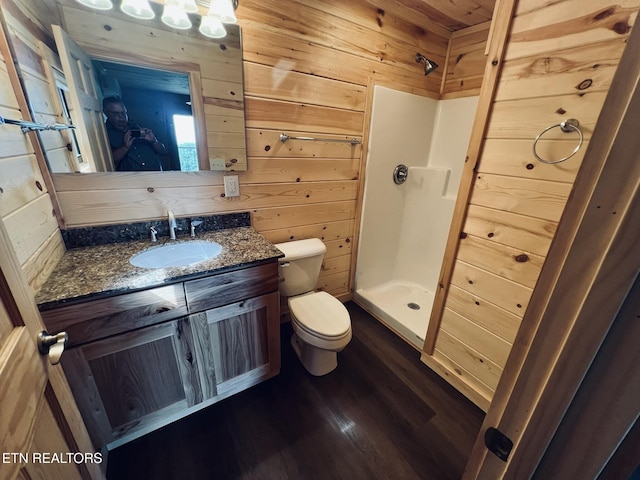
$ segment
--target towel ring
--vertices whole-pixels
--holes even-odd
[[[583,144],[583,135],[581,130],[579,127],[579,121],[575,119],[568,119],[566,121],[547,127],[534,139],[533,146],[533,153],[536,159],[541,162],[547,164],[557,164],[566,161],[577,153]],[[579,135],[579,140],[578,144],[571,153],[567,156],[558,160],[553,161],[544,159],[537,154],[536,147],[538,142],[544,133],[556,127],[560,127],[562,131],[568,133],[575,130]]]

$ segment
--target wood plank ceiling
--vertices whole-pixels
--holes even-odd
[[[389,14],[418,25],[428,25],[434,22],[451,32],[459,30],[491,20],[496,0],[397,0],[393,1],[383,0],[365,0],[370,4]]]
[[[436,24],[446,31],[452,32],[483,23],[491,20],[496,0],[363,0],[381,11],[415,25],[429,25]],[[206,10],[210,0],[196,0],[201,14],[206,14]],[[167,0],[150,0],[155,3],[164,4]],[[242,0],[238,3],[242,5]]]

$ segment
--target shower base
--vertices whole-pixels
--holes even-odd
[[[417,284],[399,281],[391,281],[366,289],[356,289],[354,299],[356,303],[394,330],[408,342],[420,350],[423,346],[434,298],[434,293]]]

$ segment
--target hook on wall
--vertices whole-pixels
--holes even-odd
[[[437,63],[429,59],[423,55],[419,53],[416,53],[415,57],[415,61],[418,63],[423,62],[425,66],[425,76],[428,75],[437,69],[438,65]]]

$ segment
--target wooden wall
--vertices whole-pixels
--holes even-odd
[[[439,326],[432,353],[427,342],[423,360],[485,410],[491,400],[532,293],[596,122],[640,4],[637,0],[604,5],[596,1],[567,0],[550,4],[536,0],[520,0],[518,4],[486,133],[457,247],[452,273],[446,282],[449,286],[443,309],[432,313],[430,329]],[[569,118],[579,119],[585,142],[578,154],[565,162],[554,165],[540,164],[532,155],[532,140],[544,129]],[[558,127],[547,134],[538,151],[548,159],[558,159],[568,154],[578,142],[576,134],[560,133]]]
[[[344,2],[336,0],[317,2],[287,0],[278,2],[243,0],[237,12],[242,31],[248,171],[239,173],[240,198],[224,198],[222,185],[223,175],[215,172],[146,174],[142,173],[96,174],[79,179],[55,175],[54,180],[65,224],[71,226],[126,222],[165,216],[168,208],[179,216],[244,211],[251,211],[253,225],[270,240],[278,242],[315,236],[324,239],[328,249],[319,287],[344,298],[349,296],[365,151],[365,146],[327,142],[279,141],[280,134],[335,138],[356,138],[366,143],[372,85],[381,84],[415,94],[439,98],[444,68],[425,77],[422,65],[415,62],[415,53],[419,51],[444,66],[449,39],[441,27],[425,25],[419,27],[388,15],[365,2]],[[101,40],[91,40],[89,29],[77,18],[75,22],[65,21],[72,37],[80,29],[79,43],[91,51]]]
[[[64,252],[64,246],[50,195],[51,187],[47,176],[42,175],[40,165],[43,151],[55,158],[65,157],[66,136],[63,132],[23,133],[19,127],[4,125],[0,127],[0,214],[6,227],[28,283],[35,291],[39,288]],[[46,49],[46,45],[40,45],[40,39],[24,26],[22,13],[11,2],[2,1],[1,17],[8,30],[1,31],[0,48],[3,60],[0,64],[0,115],[6,118],[21,120],[31,120],[48,124],[60,121],[54,110],[47,79],[40,61],[40,52]],[[39,93],[27,108],[13,60],[14,56],[20,58],[19,67],[24,85]],[[42,8],[41,14],[50,18],[56,13],[37,3],[35,8]]]
[[[491,22],[486,22],[478,25],[453,32],[449,43],[441,91],[443,99],[456,98],[479,95],[483,77],[486,58],[485,50]]]

